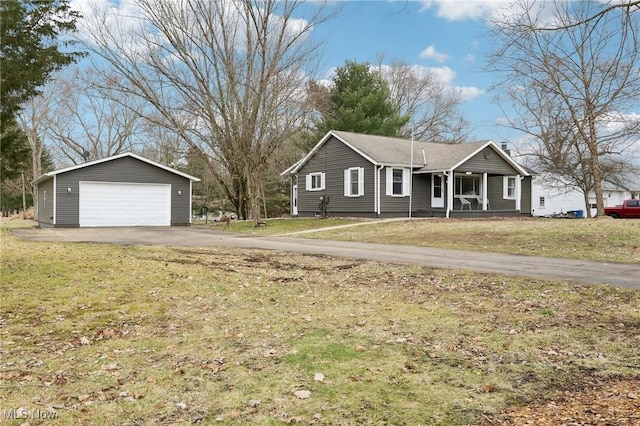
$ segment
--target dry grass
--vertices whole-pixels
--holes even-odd
[[[303,235],[307,238],[313,238],[436,247],[553,257],[560,257],[609,262],[634,263],[640,264],[640,220],[587,219],[577,220],[532,218],[528,219],[483,219],[479,220],[433,219],[383,223],[331,231],[325,231]]]
[[[542,401],[593,382],[637,376],[640,368],[640,295],[637,291],[490,275],[275,252],[19,242],[3,229],[0,331],[0,405],[6,414],[20,408],[43,414],[55,413],[58,425],[165,424],[213,423],[232,424],[437,424],[448,425],[473,424],[509,406]],[[324,381],[314,380],[315,373],[323,373]]]

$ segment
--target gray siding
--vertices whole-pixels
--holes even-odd
[[[532,215],[532,204],[531,206],[532,198],[532,179],[529,175],[522,180],[521,185],[521,213],[523,214]]]
[[[298,211],[300,216],[309,216],[319,211],[319,200],[320,196],[330,197],[330,201],[327,207],[327,214],[331,215],[367,213],[374,214],[374,165],[366,159],[335,138],[331,138],[324,143],[322,147],[316,152],[298,172]],[[364,167],[364,195],[359,197],[344,197],[344,170],[352,167]],[[325,173],[325,189],[320,191],[309,191],[306,187],[306,174],[321,172]]]
[[[408,216],[408,212],[410,200],[408,196],[401,197],[397,196],[386,196],[386,169],[382,169],[380,173],[380,190],[381,216]],[[413,212],[430,207],[431,201],[431,186],[430,175],[426,174],[412,175],[412,190],[413,196],[411,199],[411,208]]]
[[[466,171],[477,173],[489,172],[493,174],[497,174],[499,173],[512,176],[519,173],[506,161],[490,146],[486,148],[459,166],[456,170],[462,172],[468,172]],[[484,153],[485,150],[490,150],[490,155],[486,159]]]
[[[516,200],[503,199],[503,176],[488,176],[488,193],[491,210],[512,210],[516,208]],[[531,214],[531,177],[527,176],[521,182],[521,208],[520,212],[527,215]]]
[[[171,184],[171,225],[186,225],[190,223],[191,208],[190,203],[190,181],[186,178],[131,157],[124,157],[74,170],[56,175],[56,226],[65,227],[79,227],[79,181],[109,182],[148,183]],[[181,190],[183,195],[177,195],[177,190]],[[67,188],[71,188],[71,193],[67,193]]]
[[[516,201],[503,198],[503,176],[489,176],[488,179],[487,192],[488,190],[488,199],[490,203],[491,210],[514,210],[516,206]]]
[[[54,178],[51,178],[38,184],[37,199],[37,220],[42,226],[53,225],[54,215],[53,205],[54,207]]]

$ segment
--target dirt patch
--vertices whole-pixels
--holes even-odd
[[[594,382],[583,389],[574,391],[568,390],[564,392],[560,398],[524,407],[510,409],[482,422],[478,426],[505,425],[542,426],[553,425],[640,425],[640,379],[627,379],[615,381]]]

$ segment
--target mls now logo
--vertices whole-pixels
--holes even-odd
[[[57,412],[53,411],[43,410],[37,408],[33,410],[23,407],[16,409],[4,409],[4,417],[6,420],[29,419],[57,419]]]

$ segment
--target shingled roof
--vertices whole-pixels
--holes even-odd
[[[475,154],[488,146],[492,146],[508,161],[525,174],[529,174],[500,149],[494,142],[490,140],[453,144],[413,141],[405,139],[340,131],[330,131],[305,157],[286,170],[281,174],[294,173],[329,139],[333,136],[374,164],[379,165],[401,167],[413,167],[414,172],[430,172],[450,170],[462,163]],[[413,162],[411,158],[411,146],[413,142]]]

